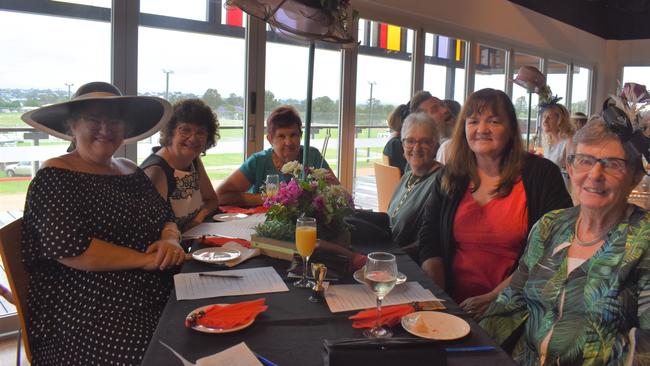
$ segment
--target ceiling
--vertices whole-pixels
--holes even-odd
[[[619,40],[650,39],[650,0],[515,0],[508,0],[514,3],[573,26],[606,39]]]

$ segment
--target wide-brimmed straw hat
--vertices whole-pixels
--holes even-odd
[[[81,86],[69,101],[45,106],[26,113],[21,116],[23,121],[37,129],[59,138],[71,141],[73,140],[67,125],[67,121],[70,117],[73,110],[90,103],[104,105],[111,110],[112,116],[125,122],[126,126],[125,144],[132,143],[150,136],[157,132],[170,118],[172,114],[172,107],[166,100],[157,97],[143,96],[123,96],[121,91],[113,85],[105,82],[91,82]]]

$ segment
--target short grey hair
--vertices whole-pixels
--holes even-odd
[[[589,120],[584,127],[577,131],[573,138],[574,152],[578,144],[589,145],[600,145],[603,140],[613,140],[620,141],[619,136],[610,129],[604,119],[599,115],[593,115]],[[645,174],[642,162],[642,156],[632,149],[628,144],[622,143],[625,153],[625,158],[628,162],[628,165],[634,168],[633,175]]]
[[[437,142],[439,141],[439,133],[436,125],[434,121],[430,118],[426,112],[416,112],[408,115],[404,122],[402,126],[401,133],[401,138],[406,138],[407,134],[415,127],[423,127],[428,129],[434,140]]]

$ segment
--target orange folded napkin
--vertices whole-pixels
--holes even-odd
[[[201,244],[220,247],[227,243],[232,241],[237,243],[246,248],[251,248],[251,244],[248,240],[236,238],[213,237],[203,237],[200,242]]]
[[[403,316],[415,311],[414,306],[406,304],[408,305],[397,305],[382,307],[380,320],[380,324],[392,327],[398,324]],[[355,328],[372,328],[375,326],[377,317],[377,308],[362,310],[358,313],[349,317],[349,319],[353,320],[352,327]]]
[[[185,319],[185,327],[191,327],[195,325],[200,325],[211,328],[228,329],[236,327],[250,322],[256,318],[258,314],[265,311],[268,307],[265,303],[265,298],[261,299],[226,305],[214,305],[204,310],[192,314]]]
[[[251,208],[244,208],[236,206],[219,206],[220,210],[226,213],[234,213],[251,214],[266,213],[268,210],[268,208],[263,206],[259,206]]]

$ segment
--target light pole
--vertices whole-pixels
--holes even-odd
[[[169,75],[174,73],[174,71],[172,70],[167,70],[163,69],[162,71],[166,74],[166,84],[165,95],[165,99],[168,100],[169,84]]]
[[[72,98],[71,97],[71,87],[75,84],[73,83],[65,83],[66,87],[67,85],[68,93],[68,99]]]
[[[373,95],[373,88],[377,83],[374,81],[367,81],[370,86],[369,110],[368,115],[368,131],[367,136],[369,140],[371,135],[372,117]],[[370,155],[370,147],[368,147],[367,150],[367,161],[369,161]]]

